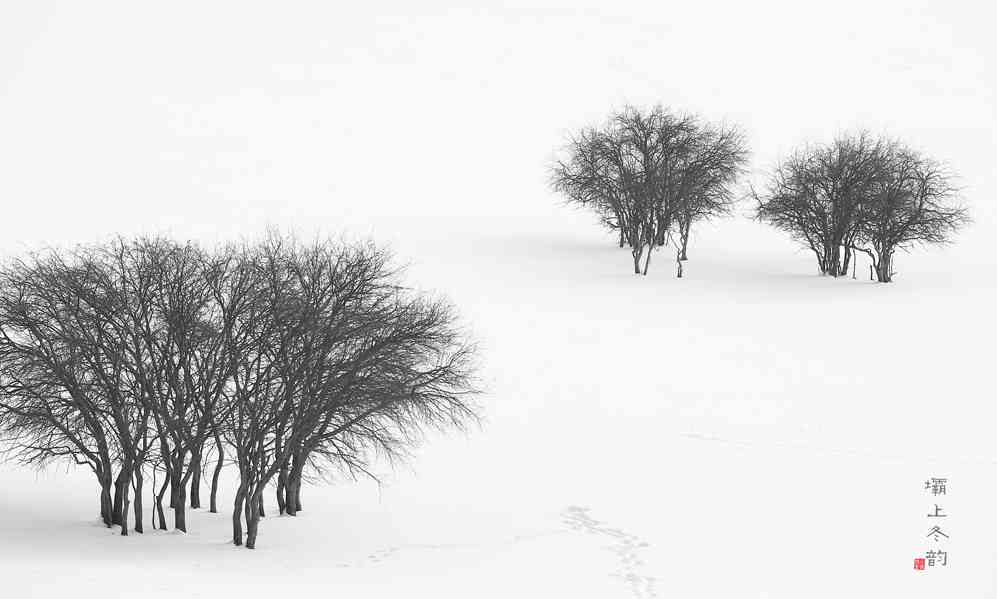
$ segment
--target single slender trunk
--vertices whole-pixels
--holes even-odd
[[[152,527],[157,529],[156,510],[156,482],[157,484],[156,475],[157,473],[155,465],[153,465],[152,474],[153,475],[151,492],[152,496],[152,504],[153,506],[151,518]]]
[[[294,482],[292,495],[287,498],[287,502],[289,506],[293,504],[295,513],[302,511],[301,495],[302,481],[302,473],[304,465],[304,460],[302,459],[296,461],[297,466],[293,469],[292,477]]]
[[[681,244],[679,256],[678,260],[687,261],[687,248],[691,226],[691,221],[684,224],[684,225],[680,223],[680,238]],[[680,274],[678,278],[682,278]]]
[[[657,226],[657,230],[654,235],[653,242],[650,247],[659,246],[664,246],[667,240],[666,233],[671,223],[665,223],[664,215],[659,211],[655,218]]]
[[[177,475],[172,478],[172,493],[176,500],[173,507],[174,513],[174,528],[183,532],[187,532],[186,523],[186,491],[183,479]]]
[[[122,487],[119,472],[119,474],[116,478],[113,486],[114,490],[112,504],[112,508],[111,523],[118,526],[121,522],[122,496]]]
[[[879,282],[887,283],[892,281],[892,255],[889,251],[880,253],[880,255],[877,266],[877,278]]]
[[[122,523],[122,513],[125,508],[123,504],[125,494],[130,481],[129,465],[125,463],[120,470],[114,482],[114,494],[112,514],[112,524],[118,525]]]
[[[634,274],[641,275],[640,260],[641,262],[642,249],[639,245],[632,247],[632,252],[634,267]]]
[[[156,501],[156,510],[158,515],[159,523],[158,528],[162,530],[167,530],[164,510],[163,505],[163,500],[167,489],[171,487],[171,477],[167,472],[159,492]]]
[[[135,521],[134,530],[138,533],[144,533],[143,520],[143,481],[142,468],[140,467],[135,469],[134,473],[135,487],[134,513]]]
[[[261,492],[263,488],[257,488],[256,492],[251,497],[246,508],[247,529],[246,540],[246,549],[255,549],[259,525],[259,521],[262,509]]]
[[[103,485],[100,485],[100,492],[98,493],[99,501],[99,510],[100,518],[103,523],[108,524],[110,520],[110,510],[105,504],[104,492]]]
[[[108,475],[102,478],[100,482],[101,486],[100,500],[101,506],[101,518],[105,525],[109,528],[113,525],[112,521],[113,501],[111,491],[112,484],[110,476]]]
[[[286,494],[285,512],[291,516],[296,516],[298,509],[296,498],[297,492],[297,482],[293,475],[288,478],[285,494]]]
[[[300,499],[301,479],[305,462],[303,457],[296,455],[292,460],[290,469],[287,478],[287,482],[285,492],[285,498],[286,514],[294,516],[302,509]]]
[[[683,274],[683,266],[682,262],[683,258],[681,249],[679,249],[676,254],[677,274],[677,278],[682,278]]]
[[[276,491],[276,495],[278,507],[278,515],[284,514],[286,508],[284,495],[286,484],[287,463],[286,459],[280,467],[277,474]],[[280,454],[282,449],[283,433],[283,427],[277,434],[275,442],[275,455]]]
[[[246,536],[247,546],[248,548],[249,535],[253,520],[258,518],[258,509],[253,502],[253,493],[247,490],[246,496],[244,502],[244,516],[246,524]]]
[[[244,481],[240,481],[240,485],[237,491],[233,505],[232,523],[233,527],[233,543],[237,546],[241,546],[243,542],[242,533],[242,522],[243,509],[246,493],[246,485]]]
[[[217,496],[220,473],[221,473],[223,467],[224,453],[223,446],[219,438],[216,436],[216,444],[218,455],[217,463],[216,463],[212,478],[210,498],[210,512],[217,513]]]
[[[122,488],[122,509],[120,522],[121,528],[121,536],[128,536],[128,517],[130,505],[129,495],[131,482],[129,476],[129,480],[126,480]]]
[[[622,248],[625,246],[625,237],[624,232],[622,226],[619,229],[619,247]]]
[[[279,514],[284,514],[286,511],[286,491],[288,479],[288,470],[285,464],[280,470],[277,477],[276,496]]]
[[[173,475],[173,466],[172,468],[173,453],[169,448],[169,446],[164,435],[160,434],[159,438],[160,454],[164,470],[164,485],[157,499],[159,506],[160,515],[162,514],[161,503],[162,505],[163,490],[170,488],[171,494],[169,508],[174,507],[174,499],[172,495],[172,486],[170,482]],[[160,527],[165,529],[165,523],[161,518]]]
[[[200,451],[193,455],[191,460],[190,467],[192,473],[190,485],[190,508],[197,509],[201,507],[200,496],[201,464],[202,457]]]
[[[643,276],[646,276],[648,272],[650,259],[651,259],[651,255],[653,251],[653,245],[648,247],[646,254],[645,261],[643,269]]]

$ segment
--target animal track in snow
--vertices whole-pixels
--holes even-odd
[[[612,543],[605,548],[617,556],[619,563],[619,569],[610,575],[621,579],[629,586],[634,597],[638,599],[652,599],[656,597],[656,577],[642,575],[640,571],[645,564],[639,557],[639,550],[649,546],[636,535],[629,534],[618,528],[613,528],[591,517],[588,507],[570,506],[562,510],[562,518],[565,524],[573,530],[608,538]]]

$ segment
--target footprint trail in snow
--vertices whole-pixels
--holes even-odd
[[[638,555],[639,550],[649,545],[636,536],[625,532],[617,528],[613,528],[591,516],[587,507],[569,506],[562,511],[562,520],[573,530],[604,537],[612,543],[605,548],[617,556],[619,569],[611,574],[621,579],[630,587],[633,596],[639,599],[652,599],[656,597],[656,577],[642,575],[641,570],[645,564]]]

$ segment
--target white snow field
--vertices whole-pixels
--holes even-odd
[[[0,181],[5,231],[0,248],[7,257],[36,247],[102,240],[116,234],[164,233],[209,244],[262,233],[269,225],[298,233],[367,236],[392,247],[413,285],[449,296],[481,347],[483,424],[465,433],[429,438],[407,464],[376,466],[383,482],[337,480],[305,489],[299,517],[277,517],[272,492],[255,551],[229,544],[232,485],[222,487],[222,514],[191,513],[188,534],[155,531],[123,537],[97,523],[97,491],[89,473],[64,466],[39,472],[0,463],[0,597],[408,597],[779,598],[997,598],[997,444],[993,388],[996,282],[997,55],[986,10],[975,3],[607,3],[595,5],[517,2],[478,8],[442,3],[77,3],[4,3],[0,9]],[[587,215],[562,206],[546,185],[547,166],[567,133],[627,103],[660,103],[743,124],[754,152],[749,182],[762,185],[767,167],[798,145],[860,127],[898,136],[955,168],[976,222],[950,247],[898,256],[896,283],[872,284],[862,260],[855,280],[818,277],[810,256],[776,231],[749,219],[750,201],[736,217],[694,228],[684,279],[676,280],[670,252],[656,253],[647,278],[631,275],[630,257]],[[935,547],[948,550],[948,565],[915,571],[914,558]],[[927,539],[935,503],[945,509],[945,541]],[[923,488],[932,476],[949,479],[947,494],[935,498]]]

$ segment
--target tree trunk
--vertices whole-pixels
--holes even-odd
[[[246,485],[244,481],[240,481],[240,485],[237,491],[233,505],[232,523],[233,527],[233,543],[237,546],[241,546],[243,541],[242,536],[242,525],[243,505],[245,500],[246,490]]]
[[[156,510],[158,515],[159,523],[158,528],[162,530],[167,530],[164,510],[163,505],[163,500],[167,489],[171,487],[171,482],[169,474],[167,472],[159,492],[156,501]]]
[[[840,276],[847,276],[849,267],[852,259],[852,250],[847,247],[844,250],[842,267],[841,265]]]
[[[286,507],[286,514],[294,516],[302,509],[300,498],[301,480],[304,464],[304,459],[295,457],[292,464],[288,477],[287,486],[285,491]]]
[[[877,267],[877,278],[879,282],[887,283],[892,281],[892,255],[890,251],[885,251],[880,254]]]
[[[837,268],[838,253],[836,247],[825,241],[822,248],[822,255],[819,261],[819,265],[822,275],[836,276]]]
[[[142,467],[134,469],[135,490],[134,513],[135,521],[134,530],[138,533],[144,533],[143,520],[143,480]]]
[[[834,244],[830,249],[827,267],[828,267],[829,272],[827,273],[834,277],[838,277],[840,273],[841,261],[840,245]]]
[[[111,490],[112,485],[109,473],[102,477],[100,482],[101,488],[101,518],[105,525],[109,528],[113,525],[112,519],[113,505]]]
[[[260,492],[262,489],[258,488],[254,494],[250,498],[246,506],[247,532],[245,545],[247,549],[255,549],[255,546],[258,532],[261,507],[261,497]]]
[[[293,501],[294,507],[296,513],[302,511],[301,493],[302,485],[302,473],[304,462],[302,461],[300,466],[295,473],[295,478],[293,498],[288,498],[288,505]]]
[[[654,235],[653,243],[651,245],[652,247],[657,246],[664,246],[667,240],[666,233],[670,225],[670,222],[666,227],[664,215],[659,210],[655,216],[655,220],[657,225],[657,230]]]
[[[636,246],[632,248],[632,252],[634,267],[634,274],[641,275],[641,269],[640,264],[642,252],[642,247]]]
[[[111,522],[114,525],[119,525],[121,521],[122,495],[121,475],[120,471],[116,478],[113,486],[114,490],[112,503]]]
[[[286,493],[288,474],[287,466],[285,465],[280,470],[277,477],[276,496],[279,514],[284,514],[286,511]]]
[[[152,485],[151,489],[152,497],[152,505],[153,507],[151,517],[151,522],[153,529],[157,528],[156,509],[157,499],[156,495],[157,471],[154,463],[152,470]]]
[[[292,475],[288,480],[287,486],[285,491],[286,495],[285,511],[290,516],[296,516],[297,512],[296,491],[297,482]]]
[[[190,486],[190,508],[197,509],[201,507],[200,496],[201,464],[202,455],[199,451],[193,455],[189,466],[192,472]]]
[[[176,500],[173,506],[174,514],[174,529],[187,533],[186,520],[186,491],[183,479],[179,476],[175,476],[170,480],[172,481],[171,490],[172,495]]]
[[[643,270],[643,276],[646,276],[648,272],[650,259],[651,259],[651,255],[653,251],[653,245],[648,247],[647,251],[644,265]]]
[[[298,516],[298,486],[300,482],[292,476],[287,480],[287,501],[285,504],[285,509],[288,516]]]
[[[118,525],[122,523],[122,512],[124,508],[123,503],[127,489],[126,488],[130,483],[130,475],[129,471],[130,467],[127,463],[122,465],[116,478],[114,484],[114,496],[112,514],[112,524]]]
[[[691,226],[691,221],[684,224],[684,225],[680,223],[680,237],[681,245],[679,257],[678,259],[682,261],[687,261],[687,248]],[[680,274],[678,278],[682,278]]]
[[[676,252],[677,274],[677,278],[682,278],[683,274],[683,268],[682,259],[683,261],[682,253],[681,249]]]
[[[217,513],[217,495],[219,479],[223,467],[224,453],[224,447],[219,435],[215,435],[216,448],[218,455],[217,461],[212,478],[210,502],[210,512]]]
[[[130,490],[131,481],[129,476],[122,488],[122,510],[120,519],[121,531],[121,536],[128,536],[128,517],[130,506],[129,494]]]

